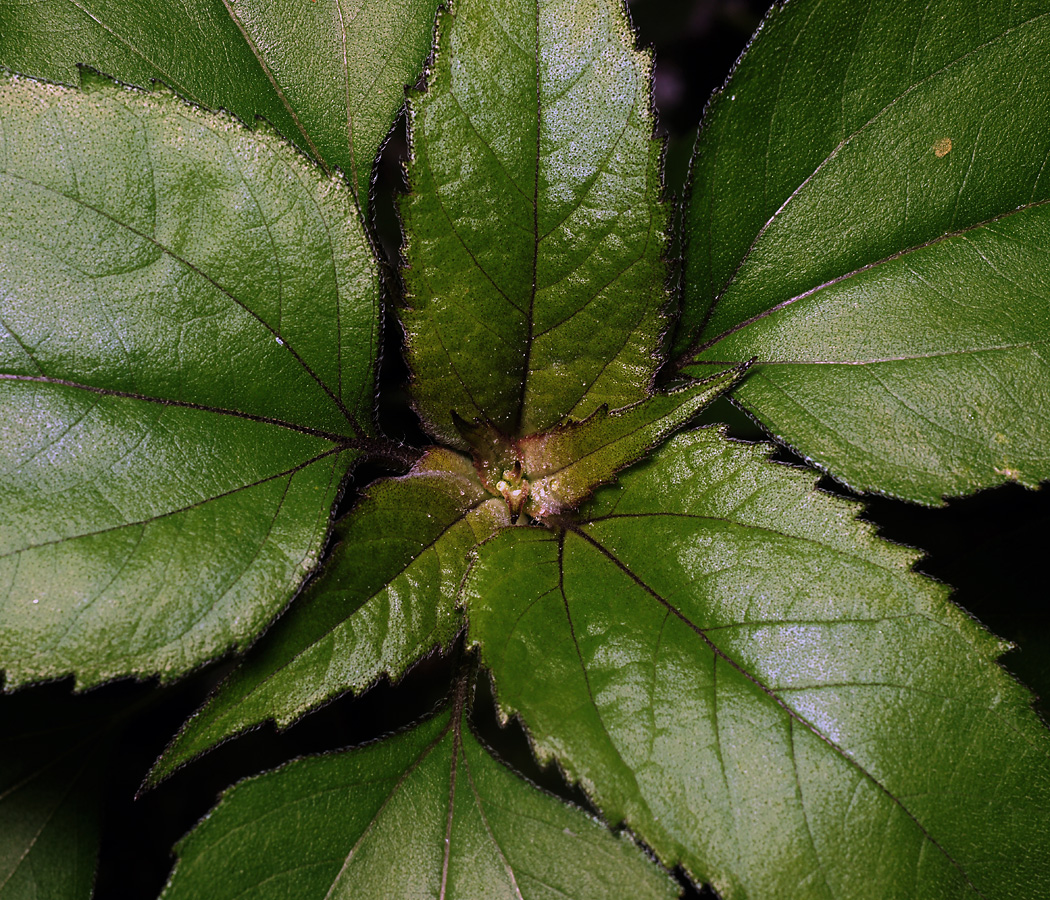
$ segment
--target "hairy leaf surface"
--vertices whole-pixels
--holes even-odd
[[[179,860],[164,896],[165,900],[206,896],[213,900],[246,896],[308,900],[366,897],[514,898],[518,900],[563,897],[600,900],[610,897],[670,898],[676,893],[670,881],[624,838],[617,838],[588,816],[527,784],[491,757],[455,712],[446,712],[404,733],[356,751],[297,761],[231,788],[207,818],[178,845]]]
[[[395,680],[414,662],[437,647],[447,647],[463,623],[454,602],[473,547],[507,521],[506,505],[481,488],[470,462],[449,451],[433,450],[406,476],[375,483],[355,510],[336,527],[337,545],[325,567],[294,606],[183,730],[150,775],[157,781],[194,756],[230,736],[270,719],[285,728],[307,711],[348,690],[362,691],[383,674]]]
[[[511,438],[552,428],[568,417],[583,418],[604,404],[613,410],[645,398],[657,365],[666,273],[662,259],[668,215],[660,202],[659,143],[652,138],[653,122],[649,101],[650,58],[634,49],[632,33],[619,0],[518,0],[495,7],[476,0],[464,0],[440,17],[436,63],[425,94],[409,99],[413,157],[409,169],[413,192],[403,206],[408,234],[407,307],[401,315],[407,330],[415,402],[431,432],[456,446],[464,446],[451,416],[487,421]]]
[[[624,820],[669,864],[680,862],[727,898],[1033,897],[1050,890],[1048,734],[1029,707],[1030,696],[994,662],[1004,647],[946,600],[946,591],[910,572],[911,553],[879,541],[854,517],[856,507],[812,490],[812,474],[765,463],[762,447],[730,443],[711,430],[678,437],[581,509],[582,524],[558,534],[539,529],[507,529],[482,546],[464,590],[471,632],[493,674],[503,711],[520,714],[542,756],[554,756],[592,795],[612,822]]]
[[[76,672],[80,685],[130,673],[175,676],[234,645],[244,645],[285,604],[317,561],[339,484],[370,434],[378,307],[377,270],[350,193],[337,181],[323,176],[275,137],[188,107],[173,98],[102,86],[88,93],[5,77],[0,84],[0,469],[0,660],[10,685]]]
[[[373,161],[403,102],[403,89],[417,79],[430,46],[437,0],[400,0],[394,4],[377,0],[160,0],[130,3],[123,0],[0,0],[0,63],[18,72],[77,85],[77,64],[86,64],[128,83],[148,86],[155,79],[210,109],[224,108],[247,123],[263,115],[285,136],[325,164],[342,168],[352,179],[365,205]]]
[[[836,2],[790,4],[773,10],[725,88],[712,100],[697,148],[689,223],[684,327],[677,346],[702,363],[692,373],[754,357],[757,362],[735,396],[772,431],[852,486],[928,503],[1011,479],[1031,485],[1050,476],[1050,365],[1046,360],[1050,331],[1050,178],[1045,170],[1050,144],[1050,6],[1045,1],[980,5],[954,0],[928,5]]]

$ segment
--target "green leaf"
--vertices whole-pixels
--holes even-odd
[[[549,429],[570,417],[581,419],[603,405],[616,409],[646,398],[657,366],[663,320],[667,213],[660,201],[659,142],[651,138],[654,125],[649,103],[651,58],[633,49],[634,38],[619,0],[542,3],[520,0],[496,8],[474,0],[464,0],[440,17],[437,55],[426,93],[409,99],[413,156],[408,169],[413,192],[403,205],[408,239],[405,322],[416,405],[432,433],[455,446],[464,447],[451,415],[488,422],[511,438]]]
[[[543,898],[674,897],[672,883],[625,838],[616,838],[594,820],[521,780],[490,756],[455,711],[444,713],[407,732],[359,750],[295,761],[277,770],[246,781],[227,791],[216,808],[177,847],[179,858],[163,899],[207,897],[216,900],[246,896],[305,900],[358,897]]]
[[[864,6],[836,2],[793,2],[773,10],[724,89],[712,100],[698,144],[688,221],[685,326],[677,346],[700,361],[693,374],[754,357],[757,362],[735,396],[773,432],[850,485],[929,504],[1010,479],[1031,485],[1050,476],[1050,369],[1045,354],[1050,335],[1050,181],[1045,174],[1050,139],[1050,5],[1042,2],[974,4],[961,0],[942,0],[932,6],[877,1]]]
[[[322,176],[293,150],[262,130],[250,133],[229,119],[190,108],[171,97],[100,87],[88,94],[13,77],[0,81],[0,405],[0,662],[11,685],[75,672],[81,686],[123,674],[176,676],[233,646],[243,646],[284,606],[317,561],[342,478],[369,440],[378,317],[378,274],[351,195],[339,181]]]
[[[285,728],[306,712],[349,690],[362,691],[384,674],[395,680],[413,663],[435,648],[447,647],[463,625],[455,600],[472,548],[507,521],[506,505],[483,490],[469,462],[449,451],[433,450],[406,476],[377,482],[335,532],[340,540],[325,567],[292,608],[184,728],[150,774],[154,783],[214,744],[268,719]]]
[[[69,84],[78,84],[77,64],[86,64],[128,83],[146,86],[157,79],[186,97],[211,109],[224,108],[248,124],[261,115],[313,157],[349,173],[365,206],[373,161],[404,100],[403,88],[415,82],[430,47],[437,0],[400,0],[396,4],[369,0],[235,0],[158,0],[148,3],[128,3],[123,0],[43,0],[29,4],[13,0],[0,0],[0,64],[19,72]]]
[[[729,443],[714,431],[698,431],[674,439],[646,463],[628,471],[580,511],[581,523],[560,533],[528,528],[507,529],[482,546],[464,589],[471,633],[494,677],[503,712],[520,713],[542,758],[552,756],[581,783],[612,822],[623,820],[669,865],[680,861],[695,878],[710,882],[726,898],[1035,897],[1050,892],[1048,734],[1029,706],[1030,696],[994,662],[1005,647],[945,599],[947,591],[909,571],[915,555],[876,539],[868,526],[855,520],[856,506],[812,490],[812,474],[766,463],[762,446]]]
[[[689,385],[664,394],[657,394],[637,404],[611,413],[606,409],[599,409],[583,422],[566,424],[551,432],[521,439],[520,446],[523,467],[529,478],[529,514],[539,518],[575,508],[600,485],[612,481],[618,471],[639,459],[694,416],[741,377],[745,366],[719,374],[706,381]]]
[[[0,900],[88,900],[92,894],[99,838],[99,790],[114,723],[100,716],[97,697],[91,702],[42,702],[38,691],[0,698],[0,711],[4,724],[0,742]]]

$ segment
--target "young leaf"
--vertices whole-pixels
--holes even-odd
[[[78,64],[86,64],[128,83],[146,86],[157,79],[187,98],[212,109],[224,108],[248,124],[263,115],[285,136],[325,164],[342,168],[352,179],[365,206],[373,161],[404,99],[403,88],[416,80],[430,47],[437,0],[400,0],[396,4],[363,0],[315,0],[311,2],[260,0],[154,0],[148,3],[128,3],[123,0],[95,0],[89,5],[61,0],[43,0],[28,5],[14,0],[0,0],[0,64],[22,73],[76,85]]]
[[[946,600],[946,591],[909,571],[914,555],[879,541],[853,517],[857,507],[811,490],[812,474],[765,463],[761,446],[733,444],[710,430],[676,438],[581,509],[582,523],[560,533],[528,528],[507,529],[482,546],[464,588],[471,633],[493,674],[504,713],[520,713],[541,756],[553,756],[593,796],[612,822],[623,820],[669,865],[680,861],[697,880],[711,881],[725,900],[738,898],[1033,897],[1050,892],[1048,734],[1029,706],[1030,696],[994,662],[1005,647]]]
[[[0,292],[4,299],[0,344],[0,660],[10,685],[75,672],[81,686],[124,674],[176,676],[232,646],[246,643],[283,607],[316,562],[341,480],[369,440],[378,307],[377,271],[349,190],[318,172],[278,139],[166,97],[101,86],[88,93],[7,77],[0,79]]]
[[[0,742],[0,900],[39,898],[46,900],[88,900],[92,894],[98,845],[99,790],[105,767],[105,755],[111,742],[113,723],[98,716],[100,703],[44,703],[33,693],[0,698],[0,711],[4,724]]]
[[[528,512],[537,519],[574,508],[600,485],[612,481],[618,471],[639,459],[740,379],[745,366],[722,373],[707,380],[664,394],[657,394],[644,401],[618,411],[598,410],[583,422],[566,424],[549,433],[526,437],[519,441],[523,467],[529,478]]]
[[[151,773],[150,780],[159,781],[190,759],[232,735],[271,719],[284,728],[309,710],[349,690],[362,691],[383,674],[396,680],[410,665],[436,647],[446,647],[463,625],[454,601],[472,548],[507,521],[506,505],[481,488],[470,463],[451,451],[433,450],[405,477],[377,482],[337,530],[340,541],[324,569],[286,615],[198,713],[190,720]]]
[[[200,898],[223,900],[249,895],[263,899],[294,896],[300,900],[345,897],[515,898],[519,900],[555,897],[601,900],[614,896],[641,898],[673,897],[676,892],[671,882],[625,838],[617,838],[588,816],[527,784],[491,757],[455,711],[447,711],[409,731],[363,749],[294,762],[231,788],[212,812],[177,847],[179,858],[163,899]]]
[[[452,416],[489,423],[511,438],[549,429],[568,418],[582,419],[604,404],[613,410],[646,398],[652,382],[663,321],[667,213],[660,202],[659,143],[652,138],[653,120],[649,104],[651,58],[633,49],[634,38],[619,0],[518,1],[496,7],[464,0],[439,18],[437,57],[426,93],[409,100],[413,156],[408,170],[414,191],[403,206],[408,237],[405,322],[415,402],[432,434],[464,448]]]
[[[754,357],[758,361],[734,396],[775,433],[852,486],[928,503],[1011,479],[1031,485],[1050,476],[1050,368],[1045,359],[1050,333],[1050,286],[1045,275],[1050,258],[1050,181],[1044,173],[1050,142],[1050,7],[1044,2],[975,6],[965,0],[945,0],[931,7],[875,0],[858,17],[855,4],[838,0],[821,3],[794,2],[774,9],[723,90],[712,100],[698,144],[690,206],[684,322],[678,348],[699,361],[694,374]]]

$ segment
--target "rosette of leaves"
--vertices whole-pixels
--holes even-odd
[[[779,438],[848,486],[930,504],[1009,480],[1034,487],[1050,476],[1050,203],[1050,6],[1040,2],[984,5],[796,0],[774,7],[704,116],[683,211],[682,289],[669,292],[670,217],[650,100],[651,56],[638,48],[621,0],[402,2],[3,3],[0,12],[0,490],[0,661],[7,690],[72,675],[80,689],[125,676],[173,680],[229,652],[248,652],[156,764],[153,781],[260,722],[284,727],[333,698],[400,675],[435,649],[460,656],[447,704],[412,728],[367,746],[296,761],[236,785],[183,841],[164,897],[674,897],[671,868],[729,898],[1037,897],[1050,893],[1050,741],[1026,691],[997,664],[1006,646],[949,601],[946,588],[913,572],[916,554],[878,538],[853,503],[814,489],[815,472],[770,463],[767,450],[688,423],[724,391]],[[26,752],[42,739],[12,737],[0,809],[0,896],[87,897],[94,829],[80,802],[93,756]],[[410,141],[401,280],[384,279],[368,208],[370,173],[381,144],[419,73],[407,103]],[[537,755],[583,789],[601,820],[538,789],[497,759],[472,725],[476,678],[491,678],[500,716],[519,718]],[[433,445],[405,448],[376,429],[374,399],[382,311],[405,330],[412,402]],[[331,513],[361,460],[388,467],[340,521]]]

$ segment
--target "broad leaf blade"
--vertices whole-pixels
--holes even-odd
[[[612,481],[617,472],[640,458],[688,421],[741,377],[745,366],[730,370],[705,381],[654,395],[647,400],[618,411],[598,410],[583,422],[566,424],[551,432],[522,439],[520,445],[523,467],[529,478],[529,512],[533,517],[541,518],[574,508],[600,485]]]
[[[512,438],[552,428],[568,417],[583,418],[603,404],[616,409],[645,398],[655,370],[665,301],[663,252],[668,215],[660,202],[659,143],[652,139],[653,121],[649,106],[650,59],[633,49],[633,36],[618,0],[544,3],[523,0],[498,8],[467,0],[440,18],[437,57],[427,91],[409,102],[413,156],[409,169],[413,192],[403,206],[408,237],[405,322],[416,404],[433,434],[462,447],[451,413],[488,422]]]
[[[587,816],[524,782],[491,757],[454,711],[431,719],[412,730],[363,749],[299,761],[231,788],[212,812],[178,846],[179,860],[163,897],[167,900],[205,896],[215,900],[245,896],[315,900],[356,897],[541,898],[560,896],[598,900],[613,896],[670,898],[676,894],[670,881],[625,839],[615,837]]]
[[[1046,451],[1050,374],[1045,358],[1050,308],[1045,258],[1050,237],[1050,181],[1043,175],[1050,144],[1050,7],[1044,2],[976,7],[962,0],[938,3],[935,9],[878,1],[858,21],[851,3],[793,3],[772,12],[727,85],[712,101],[698,146],[689,224],[685,327],[678,349],[691,340],[702,364],[691,372],[754,357],[758,362],[735,396],[780,437],[851,485],[928,503],[1011,479],[1031,484],[1050,476]]]
[[[101,87],[88,94],[7,77],[0,84],[3,111],[0,165],[0,291],[6,300],[0,332],[0,497],[0,661],[11,684],[76,672],[81,685],[128,673],[175,676],[254,636],[288,600],[317,560],[340,483],[370,430],[378,299],[377,269],[348,190],[318,173],[281,141],[162,96]]]
[[[669,864],[681,861],[697,880],[709,880],[727,898],[1032,897],[1050,890],[1048,734],[1029,707],[1030,696],[994,662],[1003,647],[945,599],[946,591],[909,571],[912,554],[879,541],[853,517],[856,507],[811,490],[812,475],[763,462],[761,447],[730,443],[712,431],[680,436],[581,509],[582,526],[561,534],[531,529],[509,529],[484,545],[464,589],[471,631],[492,671],[505,713],[520,712],[541,755],[555,756],[614,822],[622,818]]]
[[[267,118],[286,137],[329,166],[339,166],[350,176],[365,206],[373,161],[403,102],[403,89],[417,79],[430,46],[437,0],[411,0],[388,4],[371,0],[316,0],[312,2],[245,0],[161,0],[149,3],[128,3],[121,0],[48,0],[26,4],[11,0],[0,0],[0,64],[18,72],[76,85],[78,64],[86,64],[128,83],[148,86],[155,79],[210,109],[224,108],[250,125],[258,115]]]
[[[431,451],[407,476],[375,483],[354,511],[336,528],[340,540],[327,564],[293,607],[180,733],[149,776],[156,782],[204,750],[258,723],[271,719],[284,728],[308,711],[349,690],[362,691],[383,675],[396,680],[412,663],[436,648],[447,647],[463,623],[454,602],[473,547],[507,521],[506,506],[481,488],[470,464],[449,451]]]

